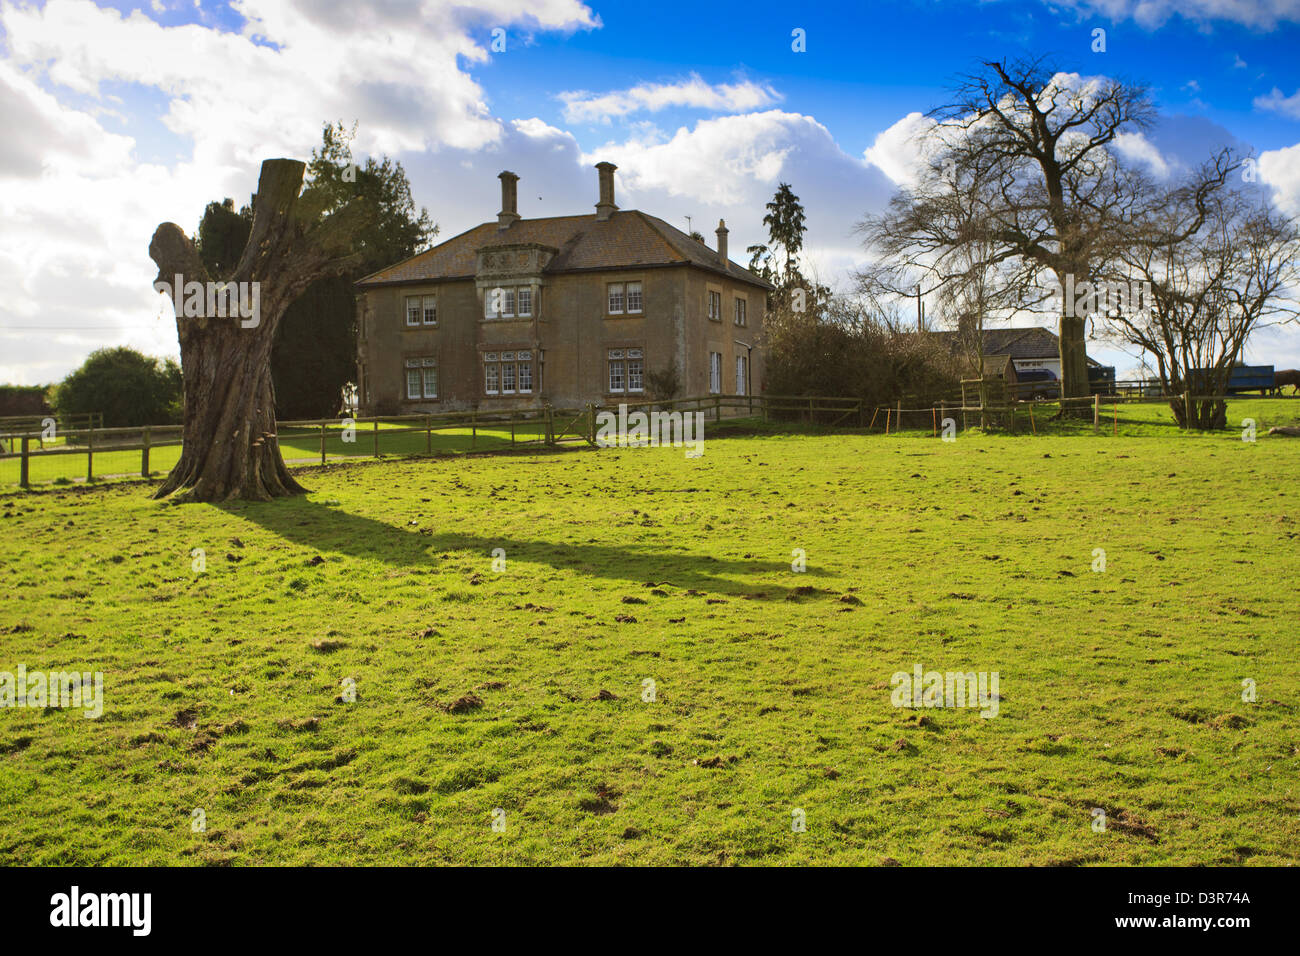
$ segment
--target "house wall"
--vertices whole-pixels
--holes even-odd
[[[722,393],[736,392],[735,356],[746,353],[734,340],[757,343],[761,334],[766,293],[755,286],[690,266],[543,275],[533,317],[521,319],[485,319],[483,291],[473,278],[370,289],[358,295],[358,356],[361,415],[405,414],[476,409],[485,411],[540,407],[545,403],[574,409],[588,402],[607,404],[645,399],[644,393],[611,393],[608,389],[608,349],[642,348],[646,373],[677,363],[681,381],[681,396],[709,394],[709,352],[722,354]],[[534,386],[532,394],[495,398],[484,393],[483,353],[521,349],[533,352]],[[407,400],[405,385],[406,359],[436,358],[439,376],[439,398]],[[607,307],[608,283],[641,281],[644,307],[641,314],[609,315]],[[404,315],[407,296],[438,296],[438,326],[407,327]],[[764,369],[761,350],[753,348],[750,376],[754,393],[761,391]],[[710,321],[707,315],[709,289],[722,292],[722,320]],[[745,298],[748,325],[734,325],[734,299]]]

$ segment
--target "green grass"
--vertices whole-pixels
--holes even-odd
[[[764,435],[711,440],[699,460],[671,448],[359,463],[303,473],[310,496],[264,504],[173,506],[147,500],[147,486],[121,484],[0,496],[7,592],[0,628],[0,670],[102,670],[106,712],[96,721],[65,710],[0,709],[0,864],[664,863],[1289,864],[1300,861],[1295,583],[1300,577],[1300,520],[1294,496],[1296,445],[1273,437],[1246,444],[1234,435],[1213,437],[960,437],[954,444],[908,437]],[[995,720],[971,710],[893,708],[891,674],[924,669],[999,672],[1002,701]],[[1105,808],[1109,828],[1093,832],[1091,808]],[[807,551],[807,572],[791,571],[792,550]],[[193,809],[206,811],[206,833],[191,832]],[[338,700],[347,677],[356,680],[357,701]],[[191,549],[206,550],[206,571],[191,570]],[[792,810],[806,812],[807,832],[791,832]],[[1094,548],[1106,550],[1106,572],[1091,572]],[[492,549],[505,549],[506,570],[492,571]],[[1254,704],[1241,700],[1245,678],[1259,688]],[[505,832],[491,829],[493,809],[505,809]]]

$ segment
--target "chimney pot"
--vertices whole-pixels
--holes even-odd
[[[596,220],[601,221],[608,220],[618,208],[615,202],[614,179],[614,173],[617,167],[613,164],[608,162],[596,163],[599,177],[599,200],[596,206]]]
[[[717,241],[717,251],[719,263],[724,271],[729,270],[728,245],[728,235],[729,231],[725,225],[725,220],[720,219],[718,227],[716,231]]]
[[[501,182],[501,210],[498,215],[498,227],[501,232],[507,230],[511,224],[521,218],[517,212],[517,189],[518,175],[510,171],[503,171],[498,175]]]

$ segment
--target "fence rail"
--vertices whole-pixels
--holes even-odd
[[[282,421],[277,423],[275,438],[290,468],[382,455],[440,455],[586,442],[594,445],[601,413],[617,415],[620,405],[590,403],[581,408],[545,407],[514,412],[477,411]],[[873,405],[864,399],[832,396],[740,395],[714,394],[667,400],[644,399],[620,404],[629,411],[694,412],[713,422],[742,417],[795,421],[827,427],[851,427],[892,434],[902,430],[940,432],[947,418],[960,419],[963,429],[976,424],[1037,433],[1043,405],[1059,410],[1074,404],[1083,418],[1091,409],[1093,431],[1100,434],[1104,422],[1118,435],[1120,406],[1180,401],[1184,403],[1221,400],[1234,396],[1199,395],[1163,396],[1118,393],[1067,399],[1024,399],[1005,393],[981,405],[969,388],[966,395],[906,396],[889,405]],[[146,478],[167,472],[179,459],[183,441],[183,426],[167,425],[103,428],[88,420],[48,441],[48,431],[0,430],[0,483],[28,487],[35,481],[66,483],[76,479],[141,476]],[[83,457],[85,468],[59,465]]]

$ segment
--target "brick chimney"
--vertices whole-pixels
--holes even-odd
[[[599,200],[596,206],[596,220],[601,221],[608,220],[618,208],[615,204],[614,173],[617,167],[608,161],[596,164],[599,176]]]
[[[503,171],[498,175],[501,182],[501,210],[498,215],[498,225],[499,231],[506,231],[511,224],[521,218],[517,212],[517,187],[518,175],[509,171]]]
[[[728,245],[728,235],[729,231],[725,225],[725,220],[720,219],[718,227],[716,231],[717,241],[717,252],[719,263],[723,270],[729,270]]]

